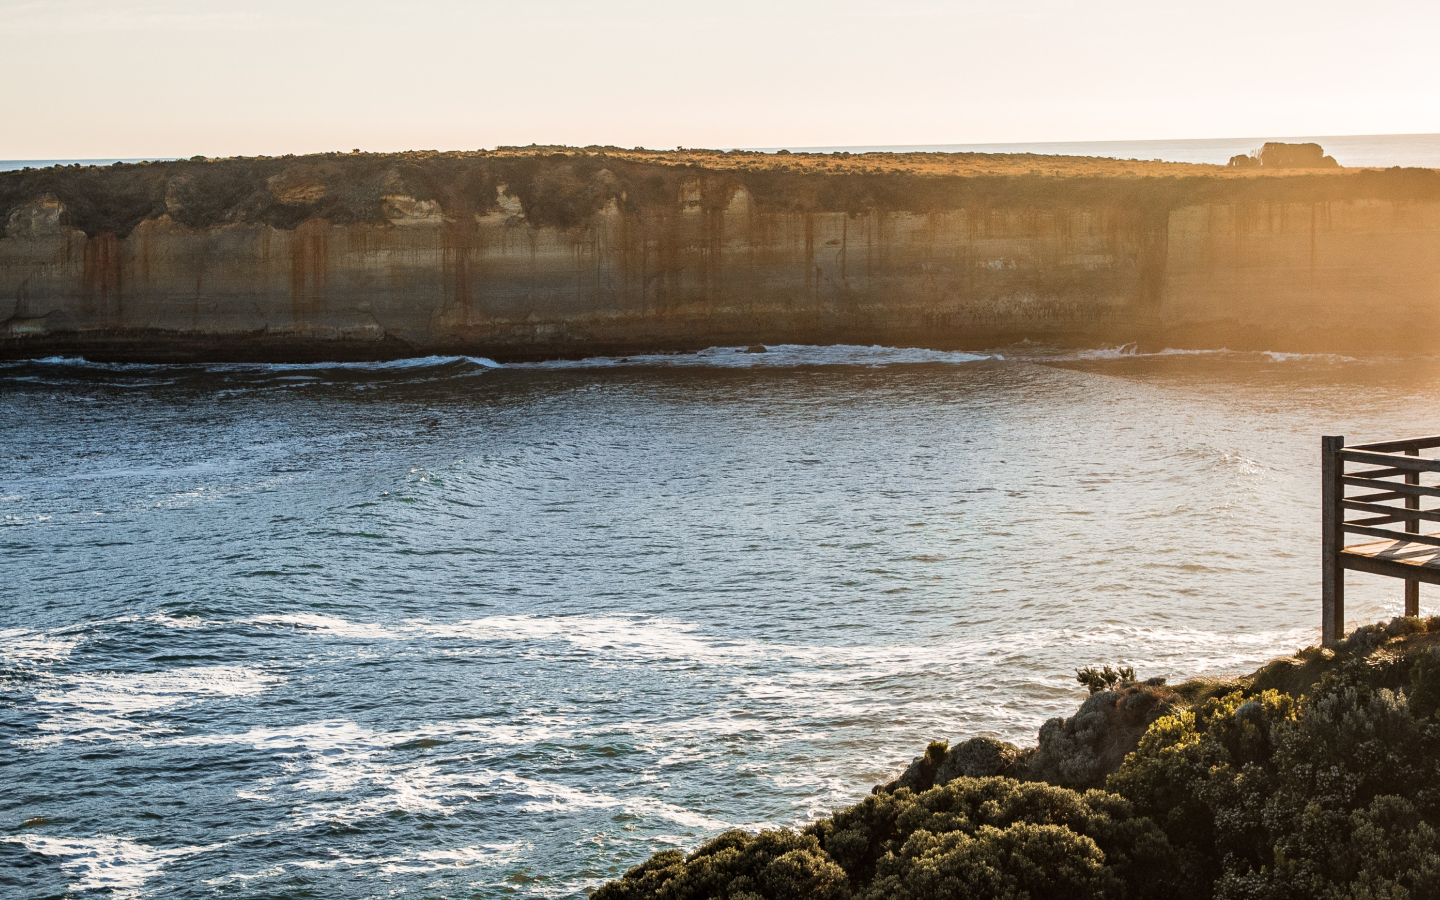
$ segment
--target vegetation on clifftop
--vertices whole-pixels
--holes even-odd
[[[1175,686],[1091,678],[1098,688],[1074,717],[1046,722],[1037,747],[1026,751],[982,737],[951,746],[935,742],[894,782],[803,831],[726,832],[688,855],[666,850],[593,893],[593,900],[724,900],[1024,898],[1210,898],[1240,900],[1440,897],[1440,619],[1405,618],[1359,629],[1335,649],[1310,648],[1233,682],[1195,681]]]
[[[317,218],[335,224],[386,224],[385,198],[397,195],[437,203],[449,220],[495,211],[502,193],[520,202],[524,221],[537,226],[577,229],[611,202],[626,216],[668,215],[691,203],[709,211],[723,210],[741,187],[757,209],[799,213],[931,212],[957,209],[1104,207],[1159,219],[1180,205],[1209,202],[1312,202],[1363,199],[1440,200],[1440,172],[1433,170],[1269,170],[1147,161],[1009,154],[945,153],[783,154],[731,151],[531,147],[468,152],[361,153],[171,161],[103,166],[57,166],[0,173],[0,238],[8,236],[13,214],[45,197],[60,202],[62,224],[93,236],[108,233],[123,239],[141,222],[165,217],[190,229],[254,223],[287,230]]]

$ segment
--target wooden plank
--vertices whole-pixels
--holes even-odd
[[[1351,472],[1347,473],[1347,477],[1377,478],[1385,478],[1408,474],[1408,470],[1395,468],[1384,468],[1361,471],[1359,472]]]
[[[1380,452],[1395,452],[1426,449],[1440,447],[1440,436],[1429,436],[1420,438],[1352,445],[1351,449],[1366,450]]]
[[[1347,552],[1340,554],[1341,564],[1345,569],[1389,577],[1440,585],[1440,568],[1413,565],[1390,559],[1361,556]]]
[[[1400,539],[1379,541],[1345,547],[1344,552],[1349,555],[1388,559],[1412,566],[1429,566],[1440,569],[1440,546],[1420,543],[1410,540],[1416,535],[1405,535]],[[1421,535],[1425,537],[1440,537],[1440,535]]]
[[[1440,460],[1418,457],[1345,449],[1338,452],[1339,457],[1344,461],[1370,465],[1389,467],[1403,472],[1440,472]]]
[[[1440,487],[1434,487],[1392,482],[1382,482],[1370,481],[1364,478],[1348,475],[1339,479],[1343,485],[1371,488],[1385,488],[1387,492],[1398,496],[1403,495],[1440,497]],[[1350,499],[1360,500],[1364,498],[1358,496]],[[1403,474],[1407,475],[1412,473],[1395,472],[1395,474]]]
[[[1388,515],[1375,516],[1358,519],[1348,520],[1344,523],[1347,525],[1353,525],[1371,527],[1409,521],[1405,515],[1392,514]]]
[[[1392,491],[1358,495],[1346,498],[1345,499],[1360,502],[1374,503],[1391,500],[1402,499],[1406,498],[1410,496],[1402,492]]]
[[[1342,524],[1341,528],[1344,533],[1363,535],[1392,540],[1417,543],[1440,547],[1440,536],[1416,534],[1408,534],[1371,527],[1346,524]],[[1404,535],[1398,538],[1397,535]],[[1344,548],[1348,551],[1351,548]]]
[[[1393,507],[1351,499],[1347,499],[1340,502],[1343,509],[1374,513],[1378,515],[1393,517],[1393,521],[1416,522],[1416,527],[1406,529],[1410,531],[1418,531],[1418,524],[1419,520],[1440,522],[1440,511]],[[1418,502],[1418,498],[1408,498]]]

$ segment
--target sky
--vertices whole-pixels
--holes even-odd
[[[271,155],[339,150],[468,149],[530,143],[671,147],[806,147],[1440,132],[1440,67],[1433,63],[1440,18],[1438,0],[1134,2],[1130,0],[883,0],[736,0],[726,3],[548,0],[457,2],[450,0],[249,0],[245,4],[194,0],[0,0],[0,159]]]

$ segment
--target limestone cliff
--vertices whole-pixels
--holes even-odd
[[[0,356],[72,353],[111,359],[262,359],[369,358],[459,352],[509,359],[776,342],[985,347],[1022,339],[1073,344],[1132,341],[1278,349],[1433,349],[1440,336],[1440,173],[1427,170],[1275,172],[1123,161],[967,154],[762,154],[528,148],[474,153],[349,154],[42,169],[0,174]]]

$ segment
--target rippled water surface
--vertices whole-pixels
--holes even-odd
[[[1318,435],[1343,432],[1354,440],[1436,432],[1437,362],[1250,354],[1052,353],[1033,348],[970,355],[864,348],[779,348],[762,356],[723,349],[690,356],[503,367],[468,358],[341,366],[105,366],[58,360],[0,365],[0,887],[5,896],[324,897],[576,897],[663,847],[691,847],[724,827],[799,824],[859,798],[934,739],[986,733],[1028,743],[1044,718],[1074,710],[1076,666],[1127,661],[1144,676],[1236,673],[1318,637]],[[1367,620],[1398,612],[1399,584],[1353,575],[1351,615]]]

